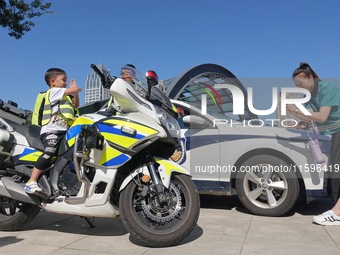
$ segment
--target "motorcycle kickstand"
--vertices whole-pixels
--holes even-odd
[[[89,224],[90,228],[95,228],[95,225],[93,224],[94,220],[94,217],[91,218],[80,216],[81,218],[85,219],[85,221]],[[90,220],[91,219],[93,220]]]

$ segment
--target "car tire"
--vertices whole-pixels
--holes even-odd
[[[246,160],[239,169],[236,178],[236,190],[241,203],[253,214],[265,216],[280,216],[285,214],[288,212],[294,207],[299,196],[300,189],[299,182],[295,173],[285,161],[273,155],[257,155]]]

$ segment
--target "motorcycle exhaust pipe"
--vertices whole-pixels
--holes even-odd
[[[39,199],[34,199],[34,196],[30,197],[25,191],[24,187],[24,183],[19,183],[15,182],[11,177],[2,176],[0,180],[0,196],[11,198],[18,201],[32,204],[39,205],[40,204],[38,200]]]

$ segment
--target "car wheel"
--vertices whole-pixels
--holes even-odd
[[[236,177],[236,191],[241,202],[252,214],[267,216],[280,216],[285,214],[293,208],[298,198],[300,189],[299,182],[295,173],[290,168],[289,164],[276,156],[268,155],[259,155],[248,159],[242,164]]]

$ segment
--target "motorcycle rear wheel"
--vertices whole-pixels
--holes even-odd
[[[15,231],[21,229],[32,221],[37,215],[40,211],[39,207],[35,205],[22,202],[15,200],[11,198],[0,196],[0,231]]]
[[[155,198],[148,194],[144,197],[141,197],[141,191],[134,181],[130,182],[120,195],[119,204],[121,218],[124,225],[128,231],[145,245],[149,247],[165,247],[172,246],[178,243],[188,236],[196,225],[198,219],[200,207],[200,203],[198,194],[194,184],[189,176],[183,175],[176,175],[172,178],[169,189],[165,193],[168,198],[166,205],[160,206]]]

